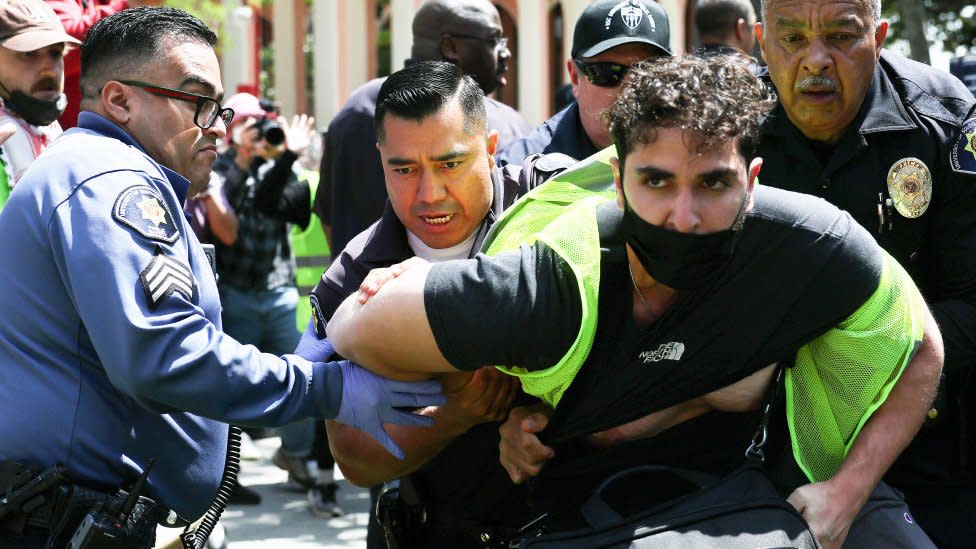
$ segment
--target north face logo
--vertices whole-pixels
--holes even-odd
[[[680,342],[670,342],[662,344],[654,351],[644,351],[639,354],[639,358],[646,364],[652,362],[658,362],[664,360],[668,360],[679,361],[685,351],[685,345]]]

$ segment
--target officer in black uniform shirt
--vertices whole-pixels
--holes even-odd
[[[769,1],[756,32],[770,79],[776,88],[781,102],[764,126],[758,154],[766,160],[761,177],[764,184],[817,195],[850,212],[908,271],[929,302],[945,340],[946,356],[943,384],[925,425],[886,478],[903,492],[918,521],[941,547],[971,547],[976,533],[976,486],[974,482],[972,371],[976,352],[976,193],[976,124],[973,95],[954,77],[882,49],[888,26],[880,17],[880,1],[805,0],[791,3]]]
[[[534,156],[521,170],[516,165],[499,169],[494,163],[497,133],[487,126],[486,100],[475,81],[450,62],[418,61],[392,74],[378,91],[376,115],[380,156],[389,197],[381,219],[351,240],[323,275],[312,295],[316,315],[324,326],[344,298],[357,291],[370,269],[389,266],[415,256],[434,261],[471,257],[479,250],[490,226],[516,198],[574,162],[563,155]],[[486,524],[514,516],[513,521],[524,520],[524,493],[513,490],[500,468],[471,480],[465,468],[476,462],[486,471],[497,463],[497,421],[504,418],[519,387],[512,379],[488,367],[472,375],[462,375],[443,381],[450,400],[446,405],[423,411],[436,422],[431,429],[397,429],[392,437],[407,448],[404,460],[382,456],[382,447],[368,441],[361,431],[328,422],[329,440],[345,478],[358,485],[373,486],[400,477],[401,492],[422,492],[425,519],[423,531],[408,533],[406,524],[393,524],[392,516],[407,509],[393,498],[384,498],[380,504],[385,530],[402,546],[418,543],[423,547],[462,547],[468,539],[477,541],[485,531],[482,524],[473,524],[476,517]],[[385,547],[372,518],[367,548]],[[456,504],[460,499],[467,503],[460,510]]]

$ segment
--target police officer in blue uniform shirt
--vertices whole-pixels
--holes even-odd
[[[0,501],[0,545],[40,546],[50,534],[55,546],[62,546],[79,525],[77,509],[61,509],[58,489],[65,487],[108,495],[130,486],[154,459],[143,493],[168,511],[168,522],[198,519],[215,496],[227,456],[228,422],[260,426],[282,425],[306,417],[331,418],[359,427],[398,451],[383,429],[383,423],[428,424],[418,416],[393,409],[443,403],[437,385],[403,384],[379,378],[348,362],[310,362],[295,355],[273,356],[237,342],[221,333],[219,296],[208,258],[181,212],[185,196],[206,185],[218,141],[233,113],[218,103],[222,94],[214,33],[193,16],[172,8],[135,8],[107,17],[91,28],[82,47],[82,112],[78,127],[65,134],[27,171],[0,217],[0,288],[0,310],[5,311],[0,333],[0,493],[24,482],[17,474],[3,476],[15,461],[35,474],[58,464],[64,467],[62,486],[39,492],[33,504],[11,509]],[[326,357],[332,349],[310,341],[299,346],[306,357]],[[125,546],[152,547],[154,526],[136,525],[149,533]]]
[[[762,23],[756,26],[760,46],[781,103],[764,126],[758,154],[765,159],[761,180],[764,184],[820,196],[851,213],[910,274],[930,305],[946,344],[944,380],[925,424],[885,478],[904,493],[917,521],[941,548],[971,548],[976,537],[976,441],[973,367],[976,362],[976,167],[976,100],[955,77],[883,49],[888,24],[881,19],[880,0],[763,1]]]

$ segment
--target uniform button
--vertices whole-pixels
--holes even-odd
[[[828,178],[823,178],[822,183],[822,189],[826,190],[829,187],[830,183],[830,179]]]
[[[480,535],[480,541],[484,543],[487,543],[491,541],[491,535],[487,532],[482,532]]]
[[[936,408],[932,408],[927,412],[928,418],[933,419],[933,420],[937,418],[939,414],[938,410]]]

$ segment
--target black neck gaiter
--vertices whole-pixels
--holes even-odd
[[[44,100],[33,97],[20,91],[8,92],[4,86],[0,85],[0,91],[5,92],[4,105],[31,125],[38,126],[45,126],[55,121],[63,112],[67,105],[67,97],[63,93],[53,100]]]
[[[648,223],[637,215],[626,200],[621,225],[622,234],[637,256],[645,270],[658,282],[679,291],[700,288],[712,281],[731,257],[738,234],[744,219],[744,212],[748,197],[748,192],[744,197],[735,221],[730,229],[706,234],[682,233]]]

